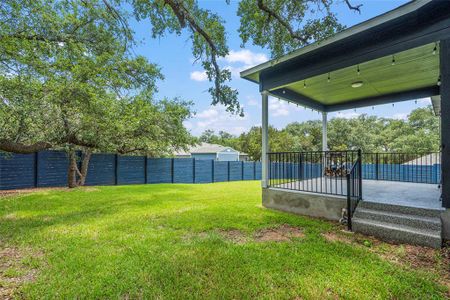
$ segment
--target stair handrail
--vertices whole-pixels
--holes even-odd
[[[352,229],[352,217],[355,210],[360,200],[362,200],[362,153],[360,148],[358,151],[357,158],[350,169],[346,174],[347,184],[347,226],[349,231],[353,230]]]

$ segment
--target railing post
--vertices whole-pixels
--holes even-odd
[[[359,185],[359,200],[363,199],[362,198],[362,153],[361,149],[358,149],[358,169],[359,177],[358,175]]]
[[[376,178],[374,179],[379,180],[379,155],[378,151],[375,155],[375,174]]]
[[[350,188],[351,190],[351,185],[350,180],[351,182],[351,177],[350,173],[348,173],[346,174],[347,182],[347,226],[349,231],[352,231],[352,222],[351,217],[352,219],[351,201],[351,193]]]

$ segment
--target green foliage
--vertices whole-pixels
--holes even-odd
[[[253,44],[269,49],[273,57],[279,57],[287,53],[297,49],[315,41],[321,40],[334,34],[344,28],[338,21],[336,14],[331,9],[333,4],[339,2],[332,0],[323,1],[321,0],[309,0],[303,1],[287,0],[244,0],[239,3],[239,8],[237,13],[241,20],[239,31],[243,44],[247,44],[250,40]]]
[[[157,80],[162,78],[159,67],[148,62],[146,58],[134,55],[129,46],[134,43],[125,18],[127,14],[119,5],[119,0],[112,3],[100,0],[92,1],[71,0],[29,1],[21,3],[11,0],[2,3],[0,14],[0,51],[4,51],[0,58],[0,124],[4,130],[0,131],[0,140],[24,144],[43,142],[54,147],[87,147],[97,151],[108,151],[124,153],[136,152],[154,155],[161,155],[192,143],[192,138],[181,123],[191,115],[191,103],[177,99],[157,101],[153,99]]]
[[[338,150],[361,149],[366,152],[391,152],[424,153],[439,151],[440,144],[439,127],[440,119],[433,114],[432,106],[419,108],[412,111],[407,120],[403,120],[380,118],[373,116],[361,115],[353,119],[337,118],[331,119],[328,124],[328,146],[330,150]],[[291,123],[281,130],[269,126],[269,149],[274,152],[283,151],[318,151],[322,149],[322,124],[320,120]],[[215,143],[223,145],[231,146],[240,151],[248,153],[252,160],[260,160],[261,154],[261,127],[254,127],[237,137],[221,132],[221,138],[214,135],[214,131],[207,131],[199,138],[203,141],[211,140]]]

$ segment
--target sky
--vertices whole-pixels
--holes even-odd
[[[228,56],[220,60],[221,66],[231,69],[232,75],[232,81],[228,84],[239,91],[238,99],[244,108],[245,116],[241,117],[227,113],[223,106],[211,106],[211,97],[207,90],[212,85],[206,78],[200,63],[195,63],[191,51],[191,42],[186,34],[179,36],[172,34],[156,39],[151,39],[151,26],[148,20],[129,22],[139,43],[135,50],[136,53],[144,56],[161,67],[165,79],[158,82],[158,98],[169,97],[177,97],[194,102],[193,110],[197,113],[192,118],[185,122],[185,126],[190,130],[192,134],[198,136],[207,129],[211,129],[217,132],[224,131],[237,135],[248,130],[253,126],[261,126],[261,97],[258,90],[258,85],[239,77],[239,72],[270,59],[269,50],[249,44],[242,47],[238,32],[239,24],[239,18],[236,14],[239,1],[232,0],[228,6],[225,0],[199,0],[199,5],[217,13],[226,21],[225,25],[230,52]],[[368,1],[358,0],[353,0],[353,4],[363,4],[361,14],[351,11],[343,4],[335,7],[335,11],[341,23],[347,26],[351,26],[393,9],[407,2],[403,0],[372,0]],[[410,101],[365,108],[353,110],[346,110],[329,114],[329,119],[336,117],[352,118],[364,113],[378,116],[405,119],[412,110],[430,104],[430,99],[419,99],[415,101]],[[274,98],[269,98],[269,124],[278,128],[282,128],[291,122],[321,119],[321,115],[316,111],[297,107],[284,101],[280,101]]]

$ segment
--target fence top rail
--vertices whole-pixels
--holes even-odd
[[[334,151],[293,151],[275,152],[269,152],[266,154],[294,154],[311,153],[356,153],[359,151],[357,150],[350,150],[338,151],[332,150]]]

